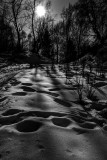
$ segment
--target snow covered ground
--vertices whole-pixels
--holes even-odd
[[[83,94],[84,98],[84,104],[79,103],[78,90],[78,86],[76,82],[75,72],[73,72],[69,79],[71,83],[67,84],[65,73],[56,66],[55,70],[53,72],[50,67],[43,66],[43,68],[39,68],[37,72],[33,69],[22,69],[15,72],[13,78],[8,79],[8,83],[1,87],[0,110],[0,159],[5,160],[48,160],[107,160],[107,80],[106,78],[102,80],[96,79],[95,83],[93,99],[88,99],[86,92],[86,87]],[[6,78],[8,73],[6,71]],[[83,77],[80,78],[85,81]]]

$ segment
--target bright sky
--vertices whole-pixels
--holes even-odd
[[[78,1],[76,0],[51,0],[52,5],[52,9],[53,13],[58,14],[58,16],[59,16],[63,8],[68,6],[69,3],[73,4]]]
[[[78,1],[76,0],[50,0],[51,2],[52,8],[51,6],[52,13],[57,14],[58,14],[59,17],[60,15],[60,14],[63,8],[68,6],[69,3],[73,4]],[[47,4],[45,3],[49,0],[43,0],[43,2],[42,0],[43,4]],[[40,0],[38,0],[38,1],[39,1]]]
[[[76,0],[50,0],[51,2],[52,7],[51,8],[53,14],[57,14],[59,16],[56,18],[58,22],[60,15],[60,14],[63,8],[68,6],[69,3],[74,4],[76,4],[74,3],[78,1]],[[43,4],[47,4],[45,3],[49,0],[43,0],[43,2],[42,0]],[[38,1],[40,0],[36,0]]]
[[[46,11],[44,6],[42,5],[38,5],[36,8],[36,13],[38,17],[41,17],[45,16]]]
[[[78,0],[51,0],[52,4],[52,9],[53,7],[54,12],[59,13],[61,12],[62,8],[68,6],[69,3],[73,4]]]

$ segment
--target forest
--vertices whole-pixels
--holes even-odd
[[[13,60],[17,57],[25,58],[28,54],[28,53],[37,55],[49,58],[51,60],[55,63],[65,63],[74,62],[78,60],[85,55],[97,56],[102,48],[104,52],[106,51],[107,35],[107,4],[106,0],[80,0],[73,5],[69,4],[68,8],[63,8],[62,12],[59,19],[56,23],[55,16],[51,12],[51,2],[46,2],[46,8],[47,12],[45,17],[40,18],[36,17],[35,13],[35,9],[39,2],[36,2],[36,0],[1,0],[0,3],[0,56],[11,57]]]

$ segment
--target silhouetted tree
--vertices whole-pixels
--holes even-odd
[[[90,35],[91,39],[93,39],[97,41],[102,45],[104,44],[107,39],[107,1],[103,0],[79,0],[76,4],[75,6],[77,10],[79,19],[79,22],[83,24],[87,27],[88,27],[88,28]]]
[[[62,26],[63,28],[62,23],[60,20],[58,23],[54,25],[53,32],[54,32],[53,37],[54,48],[57,61],[58,64],[60,62],[60,58],[61,54],[60,56],[60,52],[61,48],[60,50],[61,46],[62,42],[61,42],[63,38],[63,35],[61,34],[62,32]]]
[[[40,51],[41,49],[41,55],[43,55],[45,57],[51,58],[51,46],[52,48],[51,43],[51,37],[50,28],[46,19],[45,18],[42,22],[41,21],[37,32],[36,41],[37,44],[36,45],[38,44],[39,48]]]
[[[45,17],[41,18],[37,17],[36,12],[35,14],[35,9],[37,5],[41,3],[41,1],[37,2],[39,1],[33,0],[26,0],[25,7],[26,5],[25,9],[26,9],[27,20],[28,26],[31,32],[30,31],[32,38],[31,37],[32,41],[32,45],[31,49],[32,48],[31,50],[33,54],[37,54],[38,56],[41,46],[41,41],[42,37],[41,33],[42,33],[44,29],[43,30],[44,20],[45,18],[46,19],[48,14],[48,11],[51,5],[50,1],[47,1],[46,5],[45,3],[45,7],[47,8],[47,15]]]
[[[78,25],[77,20],[75,14],[75,9],[70,3],[69,6],[65,9],[63,10],[62,15],[63,23],[64,37],[63,37],[65,42],[64,43],[65,60],[67,64],[68,68],[69,66],[69,62],[73,61],[77,58],[76,56],[79,51],[81,39],[80,39],[82,34],[83,33],[79,31],[81,31],[81,27],[79,26]]]
[[[35,52],[35,46],[34,46],[36,39],[35,26],[35,17],[36,19],[35,15],[36,1],[37,0],[27,0],[25,4],[25,8],[27,13],[28,19],[27,20],[29,29],[30,28],[33,41],[33,50],[31,51]]]
[[[14,35],[12,26],[9,24],[6,18],[8,10],[7,12],[6,7],[6,5],[3,5],[3,1],[1,1],[0,6],[1,4],[0,11],[0,52],[7,52],[5,51],[9,52],[13,50],[14,44]]]
[[[20,50],[18,51],[20,51],[21,47],[21,31],[20,33],[21,29],[21,25],[22,23],[21,19],[23,11],[23,7],[24,3],[23,5],[23,0],[9,0],[7,1],[8,5],[8,8],[10,12],[9,17],[6,17],[12,20],[11,21],[11,22],[14,27],[16,35],[17,35],[17,50],[16,51]]]

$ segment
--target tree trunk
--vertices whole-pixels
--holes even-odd
[[[20,37],[20,33],[17,22],[17,17],[15,11],[14,5],[14,1],[13,0],[12,9],[14,21],[14,24],[17,35],[17,40],[18,38],[17,43],[17,45],[20,50],[21,44],[20,40],[21,41]]]
[[[59,62],[59,46],[57,41],[57,65]]]

